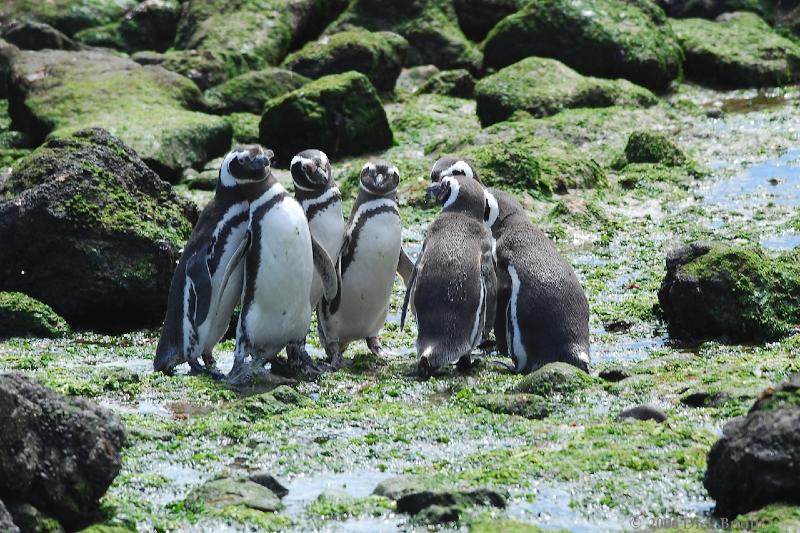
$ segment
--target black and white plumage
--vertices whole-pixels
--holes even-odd
[[[418,356],[418,372],[424,376],[443,366],[459,361],[469,361],[471,351],[479,344],[484,333],[487,310],[492,304],[496,281],[490,233],[484,222],[486,203],[483,187],[474,178],[463,175],[450,175],[433,184],[428,191],[443,204],[443,210],[429,228],[407,289],[401,321],[402,328],[409,303],[416,315],[418,334],[416,344]]]
[[[491,228],[496,239],[498,288],[497,313],[494,328],[499,352],[512,358],[517,372],[528,373],[550,362],[565,362],[587,371],[590,365],[589,342],[589,306],[575,272],[559,253],[545,234],[530,223],[522,206],[510,194],[494,189],[489,189],[499,205],[499,216]]]
[[[339,367],[343,365],[342,353],[350,342],[366,338],[369,349],[378,356],[383,352],[377,337],[384,325],[389,308],[392,288],[402,250],[401,222],[397,203],[398,169],[386,161],[376,161],[364,165],[360,175],[360,191],[351,213],[342,246],[338,255],[338,266],[341,276],[340,302],[337,310],[332,310],[329,305],[323,305],[319,314],[319,331],[321,340],[334,367]]]
[[[241,296],[242,267],[232,269],[223,288],[226,270],[245,239],[249,215],[249,205],[243,191],[252,185],[252,178],[262,173],[269,165],[270,154],[257,147],[241,147],[227,154],[220,168],[215,195],[203,211],[185,246],[172,281],[166,315],[154,362],[154,370],[169,373],[179,364],[187,361],[194,371],[204,371],[213,365],[212,350],[228,329],[233,311]],[[202,355],[207,367],[202,367],[197,359]]]

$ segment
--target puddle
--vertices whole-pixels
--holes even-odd
[[[711,205],[717,205],[728,208],[740,208],[745,209],[768,203],[787,206],[800,206],[800,149],[794,149],[777,158],[752,165],[742,173],[730,179],[723,180],[710,188],[704,198],[704,203]]]
[[[790,232],[779,236],[771,237],[765,237],[761,239],[760,243],[763,248],[774,250],[789,250],[800,246],[800,234],[794,232]]]
[[[782,92],[771,91],[760,89],[753,95],[720,99],[706,105],[707,108],[714,109],[719,109],[726,113],[744,113],[760,111],[777,107],[787,104],[797,97],[793,94],[785,94]]]
[[[525,522],[533,522],[543,529],[564,529],[576,533],[592,533],[623,530],[629,527],[618,518],[595,516],[587,518],[572,508],[573,495],[566,489],[550,487],[539,487],[534,502],[512,502],[506,511],[510,517]]]
[[[338,474],[324,473],[311,476],[300,476],[293,479],[288,483],[289,494],[282,500],[286,507],[285,513],[289,515],[296,515],[301,514],[305,506],[316,499],[319,495],[328,490],[343,491],[355,498],[363,498],[370,495],[378,483],[395,475],[391,473],[370,471],[356,471]],[[382,522],[373,520],[372,522]]]
[[[662,348],[666,346],[668,339],[668,335],[654,336],[649,336],[645,338],[636,338],[630,335],[624,334],[615,334],[614,338],[609,342],[605,342],[594,340],[591,345],[591,359],[593,364],[604,362],[638,362],[643,360],[650,356],[651,352]]]

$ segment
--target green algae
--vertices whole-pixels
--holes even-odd
[[[47,23],[70,35],[82,29],[106,24],[118,19],[130,8],[138,4],[137,0],[53,0],[45,2],[37,0],[7,0],[0,9],[0,19],[25,17]]]
[[[30,336],[50,338],[62,337],[69,333],[69,328],[65,320],[56,314],[50,307],[45,304],[18,292],[0,292],[0,337],[9,337]]]
[[[264,70],[252,71],[232,78],[223,83],[212,88],[205,92],[206,105],[211,111],[221,113],[238,112],[261,113],[266,102],[271,99],[285,94],[299,88],[310,80],[305,76],[280,68],[269,68]]]

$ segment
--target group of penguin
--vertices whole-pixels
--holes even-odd
[[[169,373],[186,361],[194,373],[207,373],[235,384],[247,383],[284,350],[293,371],[309,378],[348,365],[342,354],[351,342],[364,339],[373,355],[384,356],[379,336],[387,317],[396,272],[407,286],[400,324],[403,328],[409,305],[417,319],[417,374],[424,378],[453,363],[469,368],[473,351],[494,333],[498,352],[512,358],[516,372],[526,373],[551,361],[563,361],[588,371],[589,361],[588,303],[574,272],[543,233],[529,222],[522,206],[508,193],[483,187],[474,168],[456,157],[443,157],[434,164],[427,196],[441,203],[442,211],[429,228],[415,264],[402,249],[402,228],[397,199],[399,169],[384,160],[369,162],[360,170],[358,195],[345,224],[341,194],[333,178],[329,158],[320,150],[306,150],[293,157],[290,167],[295,193],[292,197],[271,172],[272,152],[254,144],[232,150],[221,163],[214,198],[203,210],[178,262],[168,297],[167,310],[154,361],[154,370]],[[218,371],[211,351],[226,333],[236,306],[240,306],[233,365],[226,377]],[[317,312],[318,336],[328,358],[326,363],[314,361],[305,349],[313,309]]]

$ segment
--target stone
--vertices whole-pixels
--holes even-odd
[[[4,422],[0,440],[0,495],[5,501],[10,494],[17,500],[45,510],[68,529],[94,518],[99,508],[99,501],[121,469],[121,449],[125,442],[125,434],[121,423],[115,415],[85,399],[65,397],[44,387],[31,378],[13,374],[2,374],[0,378],[0,417]]]
[[[11,516],[8,511],[6,507],[2,501],[0,501],[0,531],[7,533],[20,533],[19,529],[14,523]]]
[[[280,480],[270,473],[271,472],[261,470],[250,475],[249,480],[267,488],[271,490],[274,494],[280,498],[284,498],[289,493],[289,489],[286,487],[286,483]]]
[[[396,82],[395,90],[402,90],[411,93],[415,93],[430,79],[440,73],[440,69],[434,65],[419,65],[403,69],[400,74]]]
[[[438,490],[418,489],[405,493],[396,502],[397,512],[406,514],[415,515],[432,506],[439,506],[444,508],[482,506],[501,508],[505,508],[507,496],[495,490],[486,488],[461,490],[455,489],[442,489]]]
[[[516,12],[525,5],[526,0],[454,0],[453,4],[461,27],[467,37],[474,41],[482,41],[493,27],[504,18]]]
[[[661,164],[672,167],[682,165],[687,162],[687,157],[674,141],[661,132],[645,131],[635,131],[630,134],[624,152],[624,164],[619,166],[630,163],[644,163]]]
[[[105,25],[120,19],[126,11],[135,6],[140,0],[49,0],[45,1],[19,0],[4,0],[0,5],[0,27],[5,25],[14,20],[28,20],[45,23],[70,36],[83,29]]]
[[[76,50],[81,47],[67,36],[61,32],[45,23],[30,21],[20,21],[13,23],[3,31],[3,37],[6,41],[16,46],[21,49],[28,50],[54,49],[71,50]]]
[[[657,4],[662,8],[669,17],[676,18],[684,18],[693,17],[709,19],[713,20],[723,13],[729,13],[739,11],[749,11],[765,17],[771,17],[774,5],[776,7],[782,3],[777,2],[756,0],[656,0]]]
[[[800,45],[778,34],[763,19],[752,13],[738,12],[721,16],[716,22],[700,19],[680,19],[672,22],[672,28],[683,46],[686,58],[685,67],[687,77],[709,85],[733,88],[747,87],[778,86],[800,81]]]
[[[630,377],[630,373],[626,369],[619,367],[612,367],[600,371],[598,376],[602,379],[606,381],[613,382],[618,382]]]
[[[162,52],[171,47],[175,39],[179,13],[179,2],[175,0],[144,0],[129,11],[125,15],[119,23],[119,32],[127,51],[151,50]]]
[[[480,80],[474,88],[478,114],[484,126],[508,119],[515,111],[523,110],[537,118],[552,115],[566,108],[583,107],[606,107],[618,105],[640,107],[655,105],[658,100],[653,93],[626,80],[610,80],[584,76],[555,59],[529,57],[502,69],[496,73]]]
[[[206,107],[214,113],[230,113],[235,112],[262,113],[266,102],[273,98],[281,96],[297,89],[308,83],[311,79],[290,70],[275,67],[271,67],[263,70],[253,71],[235,77],[206,91],[205,95]]]
[[[9,499],[7,507],[12,517],[14,522],[23,533],[64,533],[64,529],[59,522],[43,513],[34,506],[30,504]]]
[[[144,66],[160,66],[167,70],[181,75],[193,81],[200,90],[205,90],[223,83],[230,78],[227,68],[223,61],[214,53],[209,51],[187,50],[170,50],[164,53],[148,51],[138,52],[132,55],[131,59]]]
[[[365,75],[355,72],[325,76],[283,96],[271,100],[266,103],[260,126],[260,141],[262,145],[270,147],[285,165],[300,151],[312,145],[332,157],[354,155],[388,148],[392,143],[392,134],[386,115],[376,91]]]
[[[590,386],[594,383],[593,378],[583,371],[574,366],[560,362],[547,364],[523,378],[516,387],[517,392],[539,395],[545,397],[550,397],[558,394],[571,395]]]
[[[549,57],[560,61],[582,74],[614,79],[623,78],[655,91],[664,91],[681,74],[682,52],[662,10],[647,0],[635,0],[628,2],[617,2],[613,0],[543,0],[527,3],[521,10],[499,22],[489,34],[484,43],[484,67],[499,69],[530,56]]]
[[[209,481],[191,491],[184,502],[189,509],[201,509],[207,506],[222,509],[228,507],[241,505],[257,511],[268,512],[274,512],[283,508],[280,498],[267,487],[252,481],[228,477],[223,477]]]
[[[27,336],[53,338],[61,337],[69,333],[69,328],[65,320],[54,312],[50,307],[45,304],[18,292],[0,292],[0,338],[9,337],[23,337]]]
[[[436,74],[423,83],[419,88],[419,92],[423,94],[437,94],[461,98],[472,98],[474,93],[475,80],[468,70],[464,69],[442,71]]]
[[[403,496],[414,491],[420,484],[420,479],[410,476],[396,476],[380,481],[373,491],[371,495],[384,497],[394,501],[398,500]]]
[[[14,45],[0,38],[0,98],[6,98],[8,94],[8,79],[11,69],[11,65],[15,56],[20,50]]]
[[[408,43],[406,39],[395,33],[385,31],[379,32],[370,32],[362,30],[352,30],[334,34],[306,44],[303,48],[289,55],[283,62],[284,67],[308,78],[316,79],[326,75],[357,71],[367,76],[377,90],[385,92],[392,91],[405,61],[408,50]]]
[[[415,515],[415,521],[419,523],[435,525],[436,524],[442,524],[456,522],[461,518],[462,512],[458,506],[450,506],[432,505],[423,509]]]
[[[619,413],[618,419],[629,419],[643,421],[652,420],[661,423],[667,420],[666,414],[661,410],[653,405],[643,404],[626,409]]]
[[[12,196],[0,206],[0,291],[18,291],[44,302],[75,327],[89,327],[112,331],[158,325],[164,317],[168,291],[178,255],[197,218],[196,207],[176,195],[169,184],[158,178],[130,148],[104,130],[90,128],[65,137],[54,137],[17,164],[5,188]]]
[[[476,405],[493,413],[513,415],[519,416],[530,419],[542,419],[548,417],[552,409],[549,401],[541,396],[533,394],[518,394],[486,394],[475,397]]]
[[[232,113],[226,116],[226,117],[233,130],[233,145],[252,144],[257,144],[259,139],[259,130],[261,118],[260,114],[248,113]],[[215,179],[218,172],[219,164],[213,176]]]

